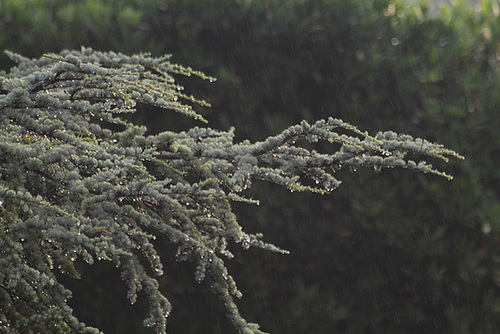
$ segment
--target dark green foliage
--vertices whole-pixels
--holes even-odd
[[[139,0],[127,1],[120,0],[106,1],[93,0],[69,1],[50,0],[46,1],[27,1],[7,0],[0,3],[0,28],[3,32],[0,36],[0,44],[2,49],[8,49],[29,56],[39,56],[38,52],[42,49],[46,52],[51,51],[59,51],[64,48],[74,47],[78,48],[82,45],[92,45],[104,50],[125,50],[129,48],[142,47],[142,50],[133,49],[137,52],[146,50],[163,52],[162,43],[158,45],[156,40],[147,38],[148,30],[147,16],[158,11],[159,1],[143,1]],[[3,69],[9,68],[6,64],[7,58],[2,55]]]

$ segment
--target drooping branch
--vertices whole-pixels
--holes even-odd
[[[387,131],[371,136],[344,122],[336,119],[321,120],[311,125],[303,122],[261,142],[234,143],[234,129],[223,131],[196,127],[180,133],[168,131],[148,136],[144,127],[134,125],[120,115],[135,112],[137,103],[149,104],[203,121],[189,103],[204,103],[181,93],[173,74],[194,75],[213,80],[198,72],[170,63],[168,57],[152,58],[146,55],[128,56],[84,49],[48,55],[34,61],[9,53],[18,64],[7,76],[0,78],[0,248],[0,264],[15,259],[13,267],[0,266],[0,297],[5,296],[18,311],[11,313],[0,313],[0,318],[8,318],[10,326],[18,330],[37,324],[42,320],[55,322],[61,318],[65,327],[75,332],[85,327],[76,320],[66,303],[67,293],[55,278],[54,270],[78,274],[73,264],[77,257],[91,264],[96,260],[113,261],[120,269],[129,290],[128,297],[132,304],[142,290],[150,303],[150,315],[145,324],[164,334],[166,318],[172,309],[168,300],[159,292],[157,282],[147,271],[148,266],[156,277],[163,274],[163,267],[152,240],[159,234],[165,235],[178,247],[176,259],[193,261],[195,268],[195,279],[200,282],[207,278],[226,306],[229,317],[242,333],[261,333],[256,325],[247,323],[240,315],[232,297],[242,297],[224,262],[233,256],[227,248],[230,243],[240,244],[243,248],[258,247],[278,252],[287,252],[262,241],[262,234],[249,234],[243,231],[231,207],[233,201],[258,202],[243,195],[255,178],[276,183],[295,191],[330,192],[341,184],[333,174],[346,166],[385,168],[401,167],[452,178],[423,161],[417,163],[406,159],[406,153],[445,160],[449,157],[462,157],[440,145]],[[336,151],[327,155],[300,144],[301,141],[330,143]],[[60,313],[31,318],[32,313],[49,311],[55,304]],[[120,131],[109,123],[122,125]]]

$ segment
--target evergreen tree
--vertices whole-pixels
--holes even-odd
[[[448,157],[463,158],[458,154],[438,144],[388,131],[372,136],[338,119],[319,120],[313,124],[303,122],[261,142],[234,142],[234,129],[223,131],[201,127],[150,134],[144,126],[134,124],[131,116],[142,104],[176,112],[206,123],[195,107],[206,103],[184,93],[174,79],[176,75],[197,76],[211,81],[215,79],[194,70],[171,63],[168,57],[154,58],[147,55],[126,56],[121,54],[97,52],[84,48],[80,51],[66,51],[31,60],[9,52],[8,56],[19,64],[0,78],[0,326],[5,333],[96,333],[100,331],[80,323],[67,303],[72,293],[57,280],[61,274],[78,277],[75,261],[82,260],[92,265],[95,261],[113,261],[128,289],[128,298],[133,305],[142,290],[149,303],[149,316],[143,323],[158,333],[164,333],[171,305],[158,289],[157,277],[162,276],[162,265],[153,242],[157,235],[165,235],[177,248],[176,260],[193,262],[198,283],[206,280],[225,306],[229,318],[241,333],[261,333],[256,324],[248,323],[240,314],[233,299],[242,297],[224,262],[233,256],[227,246],[238,243],[242,248],[257,247],[281,253],[287,252],[262,240],[262,235],[243,232],[231,207],[234,201],[258,204],[258,200],[245,197],[245,192],[255,179],[271,182],[294,191],[329,193],[341,184],[334,173],[345,168],[369,167],[376,169],[400,167],[452,178],[424,161],[414,162],[420,156],[448,161]]]

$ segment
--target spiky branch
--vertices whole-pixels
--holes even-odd
[[[152,105],[204,121],[189,103],[207,104],[181,93],[182,88],[176,84],[173,75],[195,75],[209,80],[213,79],[191,69],[170,63],[168,57],[153,58],[146,55],[126,56],[121,54],[96,52],[84,48],[80,51],[66,51],[32,60],[8,53],[19,64],[0,80],[0,304],[0,320],[10,332],[99,332],[77,321],[67,303],[71,293],[56,280],[55,271],[79,275],[73,263],[79,258],[91,264],[96,260],[107,260],[115,263],[128,287],[128,299],[135,303],[139,290],[146,294],[151,312],[144,323],[159,333],[165,333],[166,319],[171,310],[170,302],[159,292],[157,280],[148,273],[147,267],[157,276],[163,275],[162,264],[152,241],[159,234],[166,235],[178,248],[176,258],[180,261],[189,260],[195,264],[195,279],[200,282],[207,279],[226,307],[228,315],[240,333],[261,333],[257,325],[247,323],[240,314],[233,298],[242,296],[223,262],[233,256],[227,248],[230,243],[240,244],[243,248],[258,247],[278,252],[287,252],[261,240],[262,234],[250,234],[243,231],[231,207],[232,201],[257,202],[244,196],[244,191],[257,179],[273,182],[294,191],[330,192],[341,184],[333,174],[340,169],[350,166],[385,168],[401,167],[452,178],[423,161],[417,163],[406,158],[406,153],[445,160],[449,157],[462,158],[458,154],[440,145],[387,131],[371,136],[340,120],[335,119],[321,120],[311,125],[303,122],[261,142],[234,142],[234,129],[223,131],[196,127],[180,133],[168,131],[155,135],[146,135],[146,128],[130,123],[122,114],[135,112],[138,103]],[[321,153],[302,143],[315,143],[319,140],[331,146],[333,153]]]

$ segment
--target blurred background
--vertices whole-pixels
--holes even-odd
[[[213,128],[225,130],[235,125],[238,139],[260,140],[304,119],[310,121],[331,116],[340,118],[374,134],[388,129],[439,142],[467,157],[465,161],[438,165],[456,178],[452,181],[404,170],[363,170],[341,172],[342,186],[328,196],[291,193],[273,185],[259,182],[245,194],[261,200],[261,206],[233,205],[241,223],[248,232],[263,232],[267,241],[289,250],[291,255],[278,255],[259,250],[233,250],[236,256],[228,264],[244,295],[238,304],[247,321],[258,322],[263,330],[273,333],[499,333],[500,319],[500,160],[499,74],[500,10],[497,0],[441,2],[366,0],[82,0],[0,0],[0,47],[31,57],[81,46],[127,53],[150,52],[155,56],[173,53],[173,62],[193,67],[219,79],[212,84],[193,78],[179,78],[188,93],[210,101],[212,108],[197,107]],[[144,300],[130,307],[115,267],[101,262],[91,268],[81,263],[82,280],[62,278],[75,293],[71,303],[79,319],[108,333],[150,333],[141,325],[148,308]],[[176,250],[165,240],[157,241],[165,266],[165,275],[159,279],[162,290],[175,307],[168,321],[168,333],[235,333],[223,310],[205,283],[195,283],[191,264],[172,261]],[[163,111],[140,109],[134,121],[147,125],[150,132],[186,129],[198,123]],[[1,54],[0,68],[6,72],[13,64]]]

